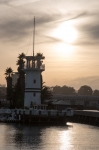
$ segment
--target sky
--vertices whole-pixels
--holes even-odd
[[[45,65],[45,71],[42,73],[44,82],[48,86],[53,86],[57,85],[61,86],[65,85],[73,87],[78,90],[82,85],[86,85],[91,86],[93,90],[95,89],[99,89],[99,28],[99,0],[60,0],[0,0],[0,84],[6,84],[4,73],[7,67],[11,67],[15,73],[17,69],[16,63],[18,55],[24,52],[27,56],[32,55],[33,47],[33,23],[34,15],[36,20],[35,23],[35,54],[41,52],[45,57],[44,63]]]

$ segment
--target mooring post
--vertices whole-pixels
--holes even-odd
[[[29,123],[31,123],[31,119],[32,111],[30,109],[29,116]]]
[[[21,111],[19,111],[19,123],[21,120]]]
[[[25,111],[23,111],[23,122],[25,122]]]

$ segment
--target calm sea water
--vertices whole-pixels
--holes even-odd
[[[99,150],[99,128],[97,127],[86,125],[73,123],[66,126],[34,126],[15,124],[7,124],[1,123],[0,126],[0,150]]]

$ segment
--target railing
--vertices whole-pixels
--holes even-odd
[[[45,70],[45,64],[43,64],[40,66],[40,70],[41,69]]]
[[[50,116],[48,115],[53,116],[58,116],[56,115],[61,116],[66,116],[64,115],[69,116],[73,116],[73,110],[69,111],[64,111],[66,110],[59,112],[61,111],[55,110],[42,110],[38,109],[40,110],[36,109],[35,110],[33,109],[28,110],[24,109],[0,109],[0,115],[5,114],[15,114],[13,113],[19,114],[23,114],[30,115],[30,114],[35,116],[36,114],[36,116],[40,115],[45,116]]]
[[[28,68],[33,69],[31,68],[38,69],[45,70],[45,64],[40,65],[40,67],[37,66],[37,64],[34,66],[33,67],[31,63],[30,66],[27,66],[27,64],[24,64],[23,69],[30,69]]]

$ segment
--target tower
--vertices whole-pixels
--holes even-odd
[[[38,52],[36,56],[25,56],[26,63],[24,64],[23,71],[24,71],[26,75],[25,76],[25,88],[24,103],[24,107],[29,107],[34,104],[35,105],[41,105],[41,81],[42,83],[41,79],[41,75],[42,71],[46,70],[45,69],[45,65],[41,63],[43,63],[43,61],[42,60],[46,58],[42,55],[44,54],[39,53]]]

